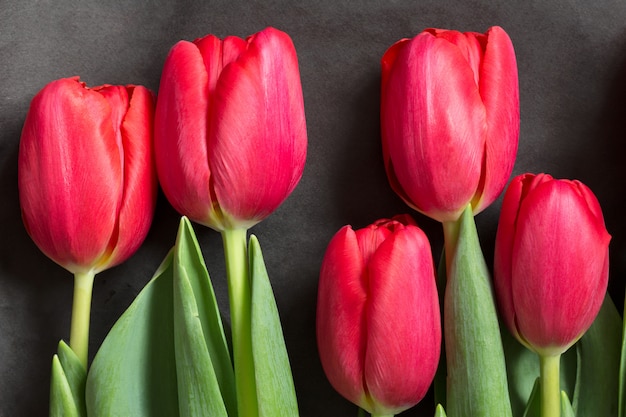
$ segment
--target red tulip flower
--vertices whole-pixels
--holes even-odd
[[[132,255],[142,243],[150,228],[156,203],[157,181],[152,155],[152,144],[154,101],[151,93],[142,86],[104,86],[89,88],[76,77],[52,81],[33,98],[22,132],[18,164],[18,182],[23,221],[29,234],[40,249],[49,257],[75,275],[75,284],[70,345],[86,368],[87,362],[89,316],[92,286],[95,274],[122,262]]]
[[[493,202],[503,190],[512,171],[518,144],[519,124],[519,99],[516,60],[512,44],[507,34],[499,27],[492,27],[484,34],[434,29],[428,29],[412,39],[400,40],[386,51],[382,60],[381,120],[384,162],[392,188],[410,206],[432,218],[442,222],[457,220],[466,206],[471,203],[474,214],[479,213]]]
[[[302,90],[295,47],[287,34],[272,28],[268,28],[245,39],[231,36],[223,39],[208,35],[193,42],[181,41],[170,50],[163,68],[155,116],[155,153],[158,176],[165,195],[176,210],[192,220],[221,232],[225,248],[229,293],[233,354],[238,408],[240,415],[254,415],[258,412],[251,343],[251,294],[248,264],[246,231],[268,216],[289,196],[301,178],[306,158],[307,139]]]
[[[366,228],[355,231],[349,226],[343,227],[332,239],[325,254],[320,275],[317,311],[317,336],[319,353],[324,370],[332,386],[346,398],[374,415],[396,414],[418,403],[426,393],[434,377],[440,355],[441,331],[439,307],[432,256],[429,243],[424,233],[407,217],[390,220],[380,220]]]
[[[599,203],[589,188],[577,181],[557,180],[548,175],[525,174],[514,178],[505,195],[496,238],[494,275],[495,287],[504,321],[514,336],[531,349],[541,354],[554,354],[563,352],[579,339],[590,326],[598,313],[604,298],[608,283],[608,249],[610,237],[606,229]]]
[[[216,230],[248,228],[262,220],[276,209],[294,189],[302,174],[305,162],[307,141],[302,91],[295,49],[288,35],[273,28],[268,28],[246,39],[228,37],[222,40],[212,35],[191,42],[181,41],[172,48],[164,65],[156,110],[155,133],[156,160],[160,183],[168,199],[176,210],[193,220]]]
[[[142,86],[104,86],[89,88],[76,77],[57,80],[44,87],[33,99],[24,125],[20,143],[18,181],[23,219],[26,229],[39,248],[49,257],[72,273],[91,271],[95,273],[119,264],[136,251],[146,236],[152,221],[156,200],[157,181],[152,156],[153,95]]]

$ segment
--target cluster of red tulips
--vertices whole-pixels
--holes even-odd
[[[62,341],[52,363],[50,416],[297,416],[297,402],[278,314],[257,239],[247,231],[274,211],[296,187],[305,165],[307,140],[303,98],[295,49],[288,35],[270,27],[245,39],[207,37],[174,45],[164,64],[158,96],[140,86],[104,86],[89,88],[77,78],[58,79],[45,86],[33,99],[22,133],[19,156],[19,189],[24,225],[41,251],[76,277],[69,346]],[[442,223],[446,248],[437,269],[427,236],[408,214],[379,220],[364,229],[341,228],[330,242],[321,267],[317,309],[318,352],[328,380],[340,394],[374,417],[393,416],[419,403],[434,384],[437,416],[466,416],[623,416],[620,359],[622,321],[607,293],[609,237],[597,199],[582,182],[554,179],[546,174],[524,174],[512,179],[503,199],[492,268],[486,266],[473,217],[496,201],[510,180],[518,144],[520,118],[517,67],[512,42],[502,28],[493,27],[483,34],[431,29],[393,44],[382,57],[381,99],[382,155],[391,187],[413,209]],[[87,352],[91,295],[95,275],[128,259],[143,242],[153,219],[158,183],[172,206],[183,216],[175,244],[150,282],[111,330],[90,365]],[[226,260],[232,345],[228,340],[201,252],[189,220],[221,232]],[[563,384],[564,375],[575,375]]]
[[[608,279],[608,246],[610,240],[597,199],[586,186],[577,181],[554,179],[546,174],[524,174],[512,179],[503,201],[495,245],[495,262],[492,279],[481,250],[473,217],[494,202],[508,183],[517,151],[520,119],[517,66],[513,46],[506,32],[494,26],[484,34],[432,29],[393,44],[382,57],[381,119],[383,157],[391,187],[413,209],[443,224],[445,248],[437,278],[428,239],[409,217],[380,220],[356,232],[346,225],[331,241],[322,266],[319,289],[317,334],[320,356],[329,381],[344,396],[374,416],[392,416],[418,403],[435,381],[436,416],[457,416],[616,416],[618,411],[617,372],[622,324],[608,295],[598,326],[616,333],[595,332],[587,337],[585,350],[574,365],[565,360],[569,372],[578,372],[573,405],[561,385],[561,356],[588,331],[605,301]],[[508,335],[514,336],[520,344],[504,352]],[[603,345],[602,352],[588,348],[593,344]],[[534,363],[526,361],[528,354],[537,356]],[[594,381],[601,381],[605,388],[594,387]]]

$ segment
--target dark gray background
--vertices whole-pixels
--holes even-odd
[[[498,2],[494,1],[407,0],[340,2],[334,0],[302,1],[100,1],[34,1],[0,0],[0,293],[0,417],[47,415],[50,361],[59,339],[68,339],[72,282],[71,275],[46,258],[27,237],[20,218],[17,184],[17,151],[22,124],[31,98],[50,80],[79,74],[88,85],[138,83],[157,91],[163,61],[170,47],[180,39],[192,40],[206,34],[246,36],[271,25],[290,33],[298,52],[308,125],[309,153],[303,177],[297,189],[275,213],[252,230],[261,242],[282,318],[302,416],[354,416],[357,410],[333,390],[326,380],[318,360],[314,330],[317,281],[321,260],[329,239],[344,224],[362,227],[379,218],[405,212],[412,213],[430,237],[437,260],[443,240],[440,225],[408,209],[388,186],[381,159],[379,124],[379,61],[388,46],[403,37],[411,37],[429,26],[483,32],[491,25],[500,25],[510,34],[517,53],[520,81],[521,113],[520,145],[514,173],[547,172],[557,177],[582,179],[597,194],[604,211],[608,230],[612,234],[610,290],[619,308],[623,305],[626,260],[624,208],[626,189],[624,141],[626,137],[626,4],[623,0]],[[122,265],[99,275],[95,284],[92,315],[91,350],[92,356],[112,325],[151,276],[174,242],[179,216],[160,195],[152,229],[138,254]],[[224,311],[226,295],[220,235],[197,225],[196,230]],[[476,218],[487,261],[491,261],[500,200]],[[428,396],[420,406],[402,415],[429,416],[435,410]]]

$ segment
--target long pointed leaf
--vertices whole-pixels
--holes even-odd
[[[564,391],[561,391],[561,417],[575,417],[575,414],[570,401],[567,395]],[[597,414],[597,416],[601,416],[604,414]]]
[[[436,408],[435,415],[435,417],[447,417],[444,407],[440,404],[438,404]]]
[[[448,385],[446,405],[447,412],[453,417],[510,417],[512,413],[509,396],[504,353],[490,276],[479,242],[471,207],[468,206],[458,221],[458,237],[456,242],[446,242],[446,256],[451,256],[445,295],[444,314]],[[453,243],[453,252],[448,254],[449,243]]]
[[[52,372],[50,398],[50,417],[79,417],[80,415],[72,393],[70,385],[59,360],[58,355],[54,355],[52,362]]]
[[[57,354],[53,357],[50,404],[50,416],[69,416],[86,417],[85,392],[85,386],[87,373],[81,362],[74,352],[65,342],[61,340],[58,345]]]
[[[617,416],[618,407],[620,353],[622,334],[622,321],[619,313],[609,295],[607,293],[600,311],[593,324],[576,345],[576,350],[578,354],[578,368],[575,391],[572,405],[577,417],[613,417]]]
[[[252,285],[252,343],[259,410],[259,417],[298,417],[298,411],[296,395],[289,361],[278,311],[258,241],[255,236],[251,236],[249,244],[250,269]]]
[[[540,379],[536,378],[532,389],[527,402],[526,407],[523,414],[523,417],[540,417]]]
[[[114,325],[98,351],[87,376],[86,395],[88,416],[93,417],[129,416],[136,417],[178,417],[178,403],[173,334],[173,311],[172,292],[173,280],[172,255],[171,251],[156,272],[154,277],[144,288]]]
[[[174,258],[174,329],[180,415],[187,417],[195,416],[200,417],[207,416],[224,417],[228,415],[221,392],[216,370],[222,373],[222,382],[224,372],[228,376],[228,368],[232,370],[219,315],[217,304],[207,270],[191,225],[187,219],[183,217],[180,223]],[[228,393],[233,390],[233,385],[223,387]],[[216,346],[214,342],[216,337],[220,343]]]
[[[174,299],[174,330],[176,365],[178,385],[179,408],[181,417],[198,417],[207,416],[224,417],[228,415],[221,395],[217,379],[205,341],[197,307],[188,277],[184,270],[175,274]]]

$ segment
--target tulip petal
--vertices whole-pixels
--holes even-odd
[[[422,33],[405,44],[395,60],[395,65],[390,71],[382,99],[383,112],[382,131],[388,156],[385,162],[392,186],[411,206],[439,221],[456,220],[464,208],[471,200],[479,183],[482,167],[486,134],[486,112],[481,100],[472,69],[458,47],[444,39],[437,38],[429,33]]]
[[[155,114],[155,153],[158,176],[163,191],[174,208],[194,221],[208,225],[211,217],[219,216],[213,210],[215,200],[210,188],[211,174],[209,170],[207,147],[208,77],[203,59],[197,47],[191,42],[181,41],[172,48],[165,62],[162,74]]]
[[[395,232],[380,245],[367,267],[369,296],[365,316],[367,320],[367,347],[365,361],[365,379],[368,391],[380,413],[398,413],[418,403],[425,395],[433,379],[439,361],[441,333],[439,308],[434,269],[430,247],[424,234],[418,227],[409,226]]]
[[[363,277],[363,263],[355,233],[349,226],[344,226],[330,241],[321,268],[318,292],[317,321],[317,343],[322,366],[332,386],[343,396],[358,405],[365,404],[365,394],[363,384],[366,326],[364,319],[367,291]]]
[[[381,88],[384,96],[387,86],[387,82],[391,71],[394,66],[398,56],[400,52],[404,47],[406,43],[411,40],[406,38],[398,41],[391,46],[387,50],[384,54],[381,60]],[[381,113],[385,111],[384,105],[381,109]]]
[[[156,204],[157,186],[156,172],[153,160],[153,126],[154,100],[151,92],[142,86],[130,86],[123,90],[128,92],[128,102],[124,108],[125,116],[124,120],[120,122],[120,130],[124,159],[124,192],[118,217],[118,223],[110,243],[112,250],[111,257],[102,261],[107,268],[118,264],[125,260],[136,251],[144,240],[151,225]]]
[[[474,80],[477,86],[479,84],[480,70],[483,57],[483,48],[480,41],[485,37],[485,35],[473,32],[469,32],[463,33],[455,30],[433,29],[427,29],[428,32],[453,44],[457,47],[463,56],[464,56],[474,75]]]
[[[392,234],[392,230],[388,227],[379,227],[380,223],[377,222],[365,228],[360,229],[355,232],[359,248],[362,255],[364,264],[368,264],[370,260],[382,242],[383,242]],[[385,222],[389,222],[387,219]]]
[[[498,296],[497,299],[500,313],[508,328],[515,337],[520,338],[516,328],[515,317],[515,313],[513,305],[512,272],[512,249],[516,231],[516,225],[520,201],[523,194],[524,183],[528,175],[520,175],[512,180],[505,194],[502,205],[497,229],[494,253],[494,287]]]
[[[208,78],[207,88],[209,99],[211,99],[217,85],[218,80],[222,72],[224,67],[237,59],[241,53],[245,51],[247,45],[246,41],[240,38],[232,36],[225,38],[223,41],[214,35],[208,35],[194,42],[198,49],[204,61]]]
[[[519,333],[533,346],[543,349],[565,350],[579,338],[590,326],[599,310],[603,297],[589,297],[589,294],[604,294],[608,283],[608,244],[610,237],[602,227],[598,227],[597,219],[587,207],[587,203],[569,181],[552,181],[538,185],[522,202],[519,213],[517,234],[512,251],[512,283],[513,299]],[[541,257],[547,262],[539,262],[537,257]]]
[[[104,254],[114,229],[123,189],[122,157],[111,121],[112,108],[105,98],[97,92],[86,88],[77,78],[57,80],[47,85],[33,100],[24,127],[20,144],[18,181],[24,223],[33,240],[46,255],[71,272],[79,272],[91,268],[91,263]]]
[[[235,225],[249,227],[264,218],[277,208],[295,187],[302,174],[306,155],[306,132],[302,92],[295,50],[288,34],[269,28],[249,38],[248,50],[235,61],[225,67],[216,86],[213,110],[210,114],[209,149],[209,161],[214,178],[215,193],[222,209]]]
[[[501,193],[510,177],[514,164],[518,145],[520,117],[519,112],[519,98],[518,75],[515,53],[510,38],[502,28],[496,26],[491,28],[487,31],[485,50],[480,73],[479,91],[487,113],[487,135],[483,174],[477,197],[473,203],[473,209],[475,214],[479,213],[492,203]]]

